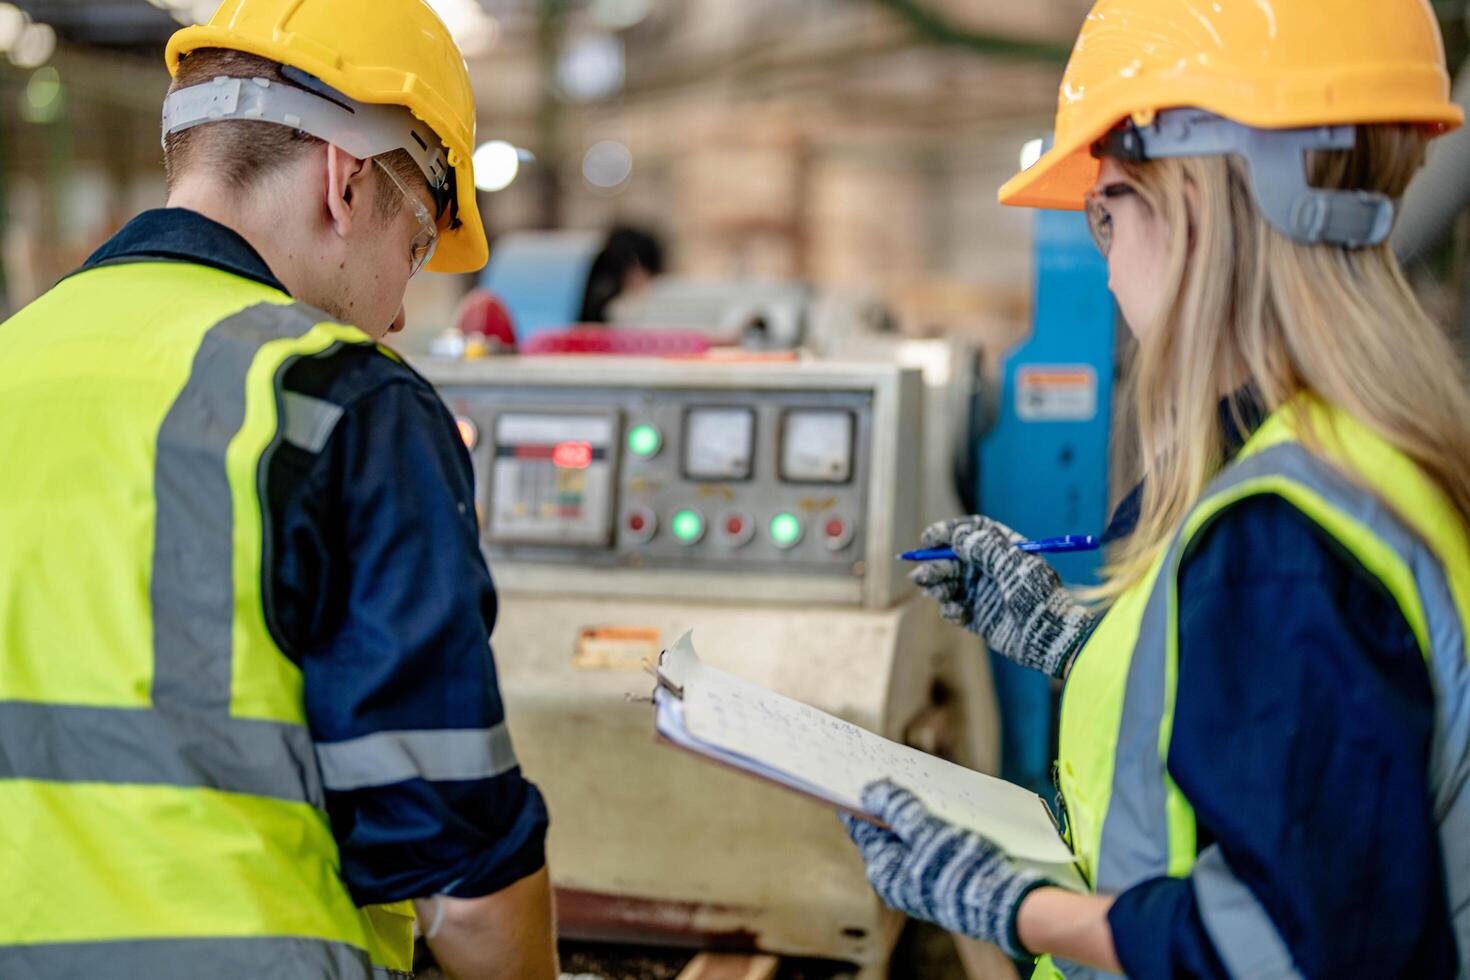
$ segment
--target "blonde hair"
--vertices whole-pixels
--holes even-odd
[[[1250,385],[1266,412],[1274,411],[1300,393],[1314,394],[1360,421],[1414,461],[1444,493],[1466,526],[1470,528],[1470,393],[1461,356],[1445,332],[1424,314],[1388,245],[1356,250],[1295,242],[1271,228],[1254,205],[1246,165],[1234,157],[1195,157],[1124,165],[1131,183],[1169,232],[1168,287],[1156,322],[1142,331],[1130,380],[1133,413],[1145,483],[1138,529],[1116,549],[1092,598],[1107,602],[1142,580],[1226,459],[1218,404],[1224,395]],[[1413,126],[1363,126],[1355,150],[1314,153],[1308,165],[1311,183],[1322,188],[1375,190],[1399,199],[1422,163],[1428,136]]]

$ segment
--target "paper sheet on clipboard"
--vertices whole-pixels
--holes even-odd
[[[984,835],[1014,860],[1042,872],[1062,886],[1083,892],[1085,885],[1041,798],[1021,787],[954,764],[881,737],[814,708],[702,663],[687,632],[659,661],[655,725],[658,735],[676,746],[862,816],[861,791],[869,783],[886,777],[915,793],[936,816]]]

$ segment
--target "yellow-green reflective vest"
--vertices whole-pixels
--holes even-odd
[[[280,389],[278,380],[291,362],[371,340],[272,288],[201,265],[151,261],[98,267],[72,277],[0,326],[0,799],[0,976],[42,980],[101,976],[225,980],[268,977],[358,980],[411,970],[413,908],[407,903],[361,911],[346,892],[304,711],[301,674],[273,640],[264,615],[266,520],[260,484],[268,457],[282,441],[319,452],[341,410]]]
[[[1470,622],[1470,540],[1450,503],[1413,463],[1381,438],[1343,413],[1303,398],[1271,416],[1208,489],[1144,580],[1116,600],[1075,662],[1062,697],[1058,771],[1071,845],[1091,886],[1100,894],[1117,894],[1140,882],[1165,875],[1191,878],[1203,921],[1223,964],[1237,977],[1298,977],[1286,945],[1257,899],[1234,875],[1216,845],[1197,853],[1194,810],[1166,772],[1177,681],[1177,571],[1193,537],[1227,506],[1252,495],[1275,494],[1290,502],[1333,537],[1388,589],[1411,626],[1431,672],[1436,699],[1435,744],[1430,777],[1463,976],[1470,976]],[[1100,975],[1078,965],[1043,959],[1037,977]],[[1303,445],[1308,434],[1318,453]]]

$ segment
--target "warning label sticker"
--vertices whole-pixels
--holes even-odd
[[[1017,368],[1016,413],[1022,421],[1091,421],[1098,413],[1097,375],[1093,368],[1087,365],[1030,365]]]
[[[573,659],[573,668],[578,670],[599,671],[640,671],[648,664],[657,664],[662,647],[660,629],[653,627],[607,625],[582,628],[579,632]]]

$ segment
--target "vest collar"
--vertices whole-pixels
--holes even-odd
[[[182,208],[166,208],[146,211],[136,216],[88,258],[79,271],[85,271],[98,266],[159,259],[184,262],[212,267],[265,285],[289,294],[255,249],[235,231],[196,212]]]

